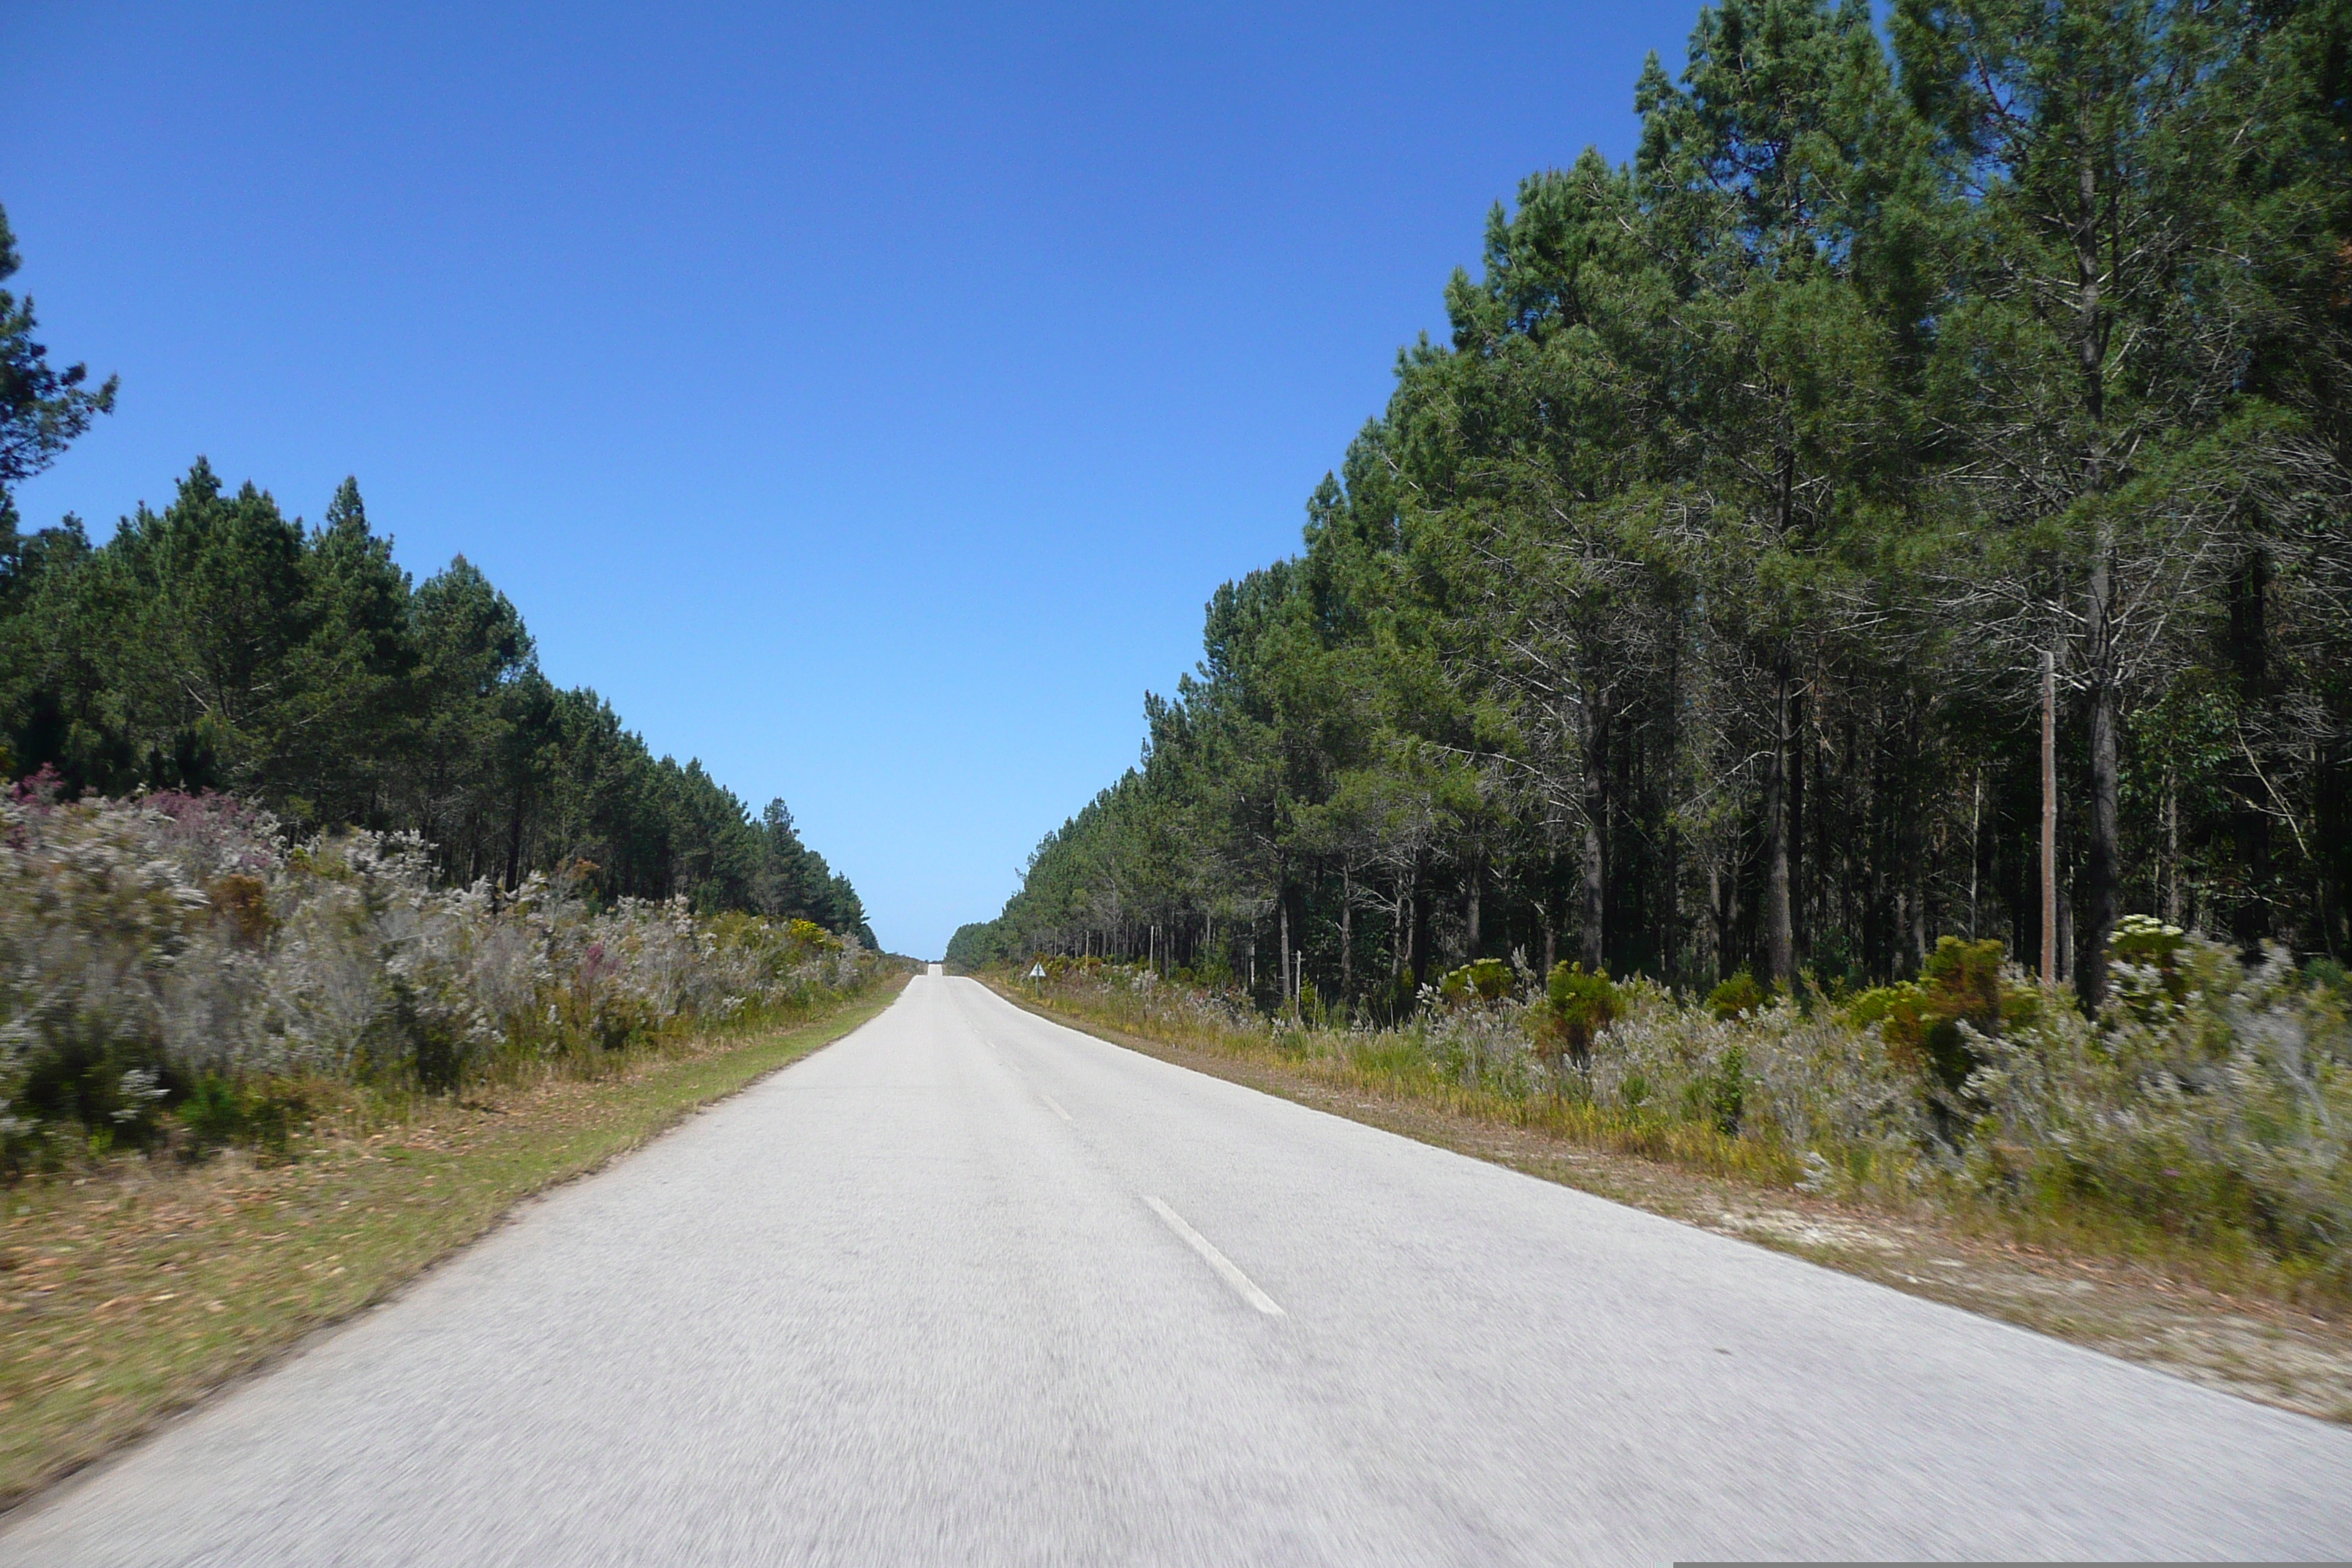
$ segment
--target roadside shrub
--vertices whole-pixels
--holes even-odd
[[[307,1077],[408,1084],[433,1093],[453,1090],[502,1053],[535,1057],[640,1045],[688,1020],[716,1021],[814,1003],[859,987],[876,973],[871,953],[804,921],[782,924],[736,914],[698,921],[681,900],[591,906],[576,875],[534,876],[514,891],[435,886],[426,846],[415,836],[354,832],[289,844],[268,815],[226,797],[170,795],[60,804],[46,792],[24,791],[0,805],[0,1165],[11,1170],[53,1159],[61,1130],[77,1127],[93,1150],[155,1146],[176,1123],[194,1148],[233,1138],[269,1142],[292,1114],[268,1084]]]
[[[2329,972],[2296,968],[2282,949],[2249,964],[2227,947],[2137,916],[2122,921],[2110,954],[2115,1001],[2087,1018],[2065,991],[2045,992],[1992,942],[1940,941],[1916,979],[1809,1010],[1739,974],[1695,1005],[1655,984],[1556,966],[1539,1000],[1516,1001],[1506,985],[1483,994],[1469,965],[1426,987],[1399,1025],[1311,1035],[1237,995],[1172,984],[1138,965],[1048,961],[1047,994],[1061,1004],[1160,1037],[1329,1058],[1406,1091],[1470,1089],[1554,1115],[1643,1151],[1752,1150],[1742,1169],[1788,1171],[1810,1191],[1850,1190],[2126,1220],[2209,1243],[2257,1248],[2339,1298],[2352,1297],[2352,1005]],[[1717,1143],[1682,1143],[1677,1128]]]
[[[1918,980],[1864,991],[1843,1010],[1847,1022],[1861,1027],[1878,1026],[1885,1047],[1900,1065],[1930,1076],[1948,1091],[1958,1090],[1980,1062],[1969,1039],[2000,1033],[2003,1008],[2003,944],[1992,939],[1971,942],[1946,935],[1926,959]]]
[[[245,1127],[241,1097],[233,1082],[216,1074],[207,1074],[199,1079],[178,1109],[182,1125],[188,1132],[195,1150],[230,1142]]]
[[[1533,1023],[1539,1048],[1556,1072],[1562,1054],[1580,1069],[1589,1065],[1593,1037],[1622,1016],[1624,1005],[1623,994],[1604,970],[1587,974],[1580,962],[1556,963],[1548,979],[1544,1006]]]
[[[1445,974],[1438,984],[1438,995],[1446,1005],[1456,1006],[1477,1003],[1496,1003],[1509,995],[1516,981],[1510,966],[1500,959],[1487,958],[1476,960]]]
[[[299,1085],[280,1079],[244,1085],[215,1073],[199,1078],[174,1110],[178,1123],[184,1136],[184,1152],[190,1158],[200,1158],[207,1151],[235,1142],[246,1143],[282,1156],[289,1151],[293,1135],[309,1118],[311,1107]]]
[[[1763,1006],[1767,995],[1748,968],[1743,967],[1735,973],[1718,984],[1709,994],[1705,1002],[1706,1009],[1718,1020],[1727,1020],[1755,1014]]]
[[[1681,1121],[1754,1141],[1795,1162],[1810,1152],[1828,1151],[1844,1166],[1885,1171],[1909,1166],[1931,1135],[1929,1113],[1916,1076],[1895,1065],[1864,1032],[1822,1010],[1809,1016],[1784,996],[1760,1007],[1750,1016],[1718,1017],[1705,1005],[1692,1006],[1656,988],[1627,985],[1625,1015],[1596,1036],[1588,1079],[1593,1104],[1633,1120]]]
[[[1713,1071],[1691,1085],[1693,1119],[1708,1121],[1726,1137],[1735,1137],[1741,1133],[1747,1101],[1747,1064],[1745,1046],[1735,1042],[1723,1052]]]
[[[1505,994],[1486,1002],[1473,989],[1465,1002],[1445,1005],[1433,987],[1424,986],[1421,1013],[1399,1032],[1419,1061],[1421,1074],[1438,1080],[1517,1098],[1542,1087],[1559,1088],[1559,1080],[1549,1074],[1540,1078],[1529,1068],[1540,1061],[1528,1026],[1528,1009]]]
[[[2095,1023],[2060,1007],[1977,1046],[1988,1059],[1968,1087],[1984,1109],[1967,1143],[1966,1171],[1979,1189],[2000,1203],[2053,1208],[2089,1204],[2200,1241],[2240,1237],[2347,1293],[2352,1287],[2352,1033],[2340,994],[2306,984],[2284,950],[2273,946],[2250,965],[2227,947],[2187,933],[2159,931],[2161,963],[2116,963],[2117,1001]]]
[[[2194,942],[2180,929],[2145,915],[2123,916],[2109,943],[2110,961],[2121,1003],[2146,1023],[2185,999],[2189,983],[2184,960],[2194,958]]]

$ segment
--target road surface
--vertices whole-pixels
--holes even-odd
[[[2352,1553],[2352,1435],[1149,1059],[1025,1016],[970,981],[923,976],[878,1020],[597,1176],[557,1192],[398,1298],[0,1529],[0,1563],[35,1564],[1116,1563],[1633,1563],[1731,1557],[2340,1557]]]

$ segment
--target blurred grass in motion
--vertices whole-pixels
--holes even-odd
[[[806,920],[601,895],[584,861],[503,888],[482,877],[461,887],[436,875],[435,849],[419,837],[352,829],[297,840],[252,803],[224,795],[64,799],[45,781],[0,798],[0,1183],[26,1173],[58,1174],[126,1147],[198,1158],[216,1144],[241,1142],[274,1151],[312,1107],[362,1094],[452,1093],[542,1075],[550,1064],[593,1072],[598,1055],[637,1049],[726,1023],[803,1018],[865,988],[897,962]]]
[[[1331,1088],[1427,1106],[1442,1114],[1540,1131],[1583,1146],[1663,1162],[1701,1173],[1786,1186],[1806,1174],[1803,1162],[1780,1146],[1726,1132],[1717,1121],[1623,1113],[1591,1100],[1546,1092],[1533,1080],[1544,1059],[1531,1043],[1520,1008],[1467,1006],[1432,1012],[1408,1026],[1374,1029],[1312,1026],[1282,1016],[1265,1016],[1202,989],[1159,980],[1148,971],[1112,965],[1055,963],[1042,987],[1008,972],[985,976],[1002,994],[1049,1015],[1164,1044],[1272,1066]]]
[[[1137,965],[1045,957],[1041,978],[1018,968],[995,976],[1001,990],[1082,1024],[1276,1068],[1290,1078],[1717,1176],[2048,1247],[2148,1265],[2223,1292],[2251,1293],[2339,1319],[2352,1302],[2352,1035],[2346,987],[2331,970],[2298,968],[2274,945],[2253,957],[2145,916],[2124,919],[2111,949],[2112,999],[2093,1016],[2007,963],[1999,942],[1942,942],[1915,980],[1851,994],[1725,984],[1704,998],[1561,964],[1548,976],[1484,960],[1424,986],[1411,1015],[1390,1026],[1326,1009],[1307,985],[1295,1006],[1268,1015],[1244,997]]]
[[[798,1021],[719,1028],[530,1073],[510,1072],[461,1098],[389,1098],[320,1085],[305,1129],[289,1137],[284,1156],[237,1149],[199,1164],[117,1155],[72,1173],[0,1189],[0,1508],[97,1458],[320,1329],[385,1297],[427,1266],[483,1234],[519,1201],[629,1152],[695,1110],[840,1037],[882,1011],[905,983],[901,973]]]

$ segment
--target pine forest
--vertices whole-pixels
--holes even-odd
[[[1639,152],[1533,174],[1489,217],[1478,268],[1446,281],[1447,337],[1401,351],[1392,395],[1308,500],[1302,551],[1215,591],[1198,670],[1147,701],[1144,759],[1041,844],[999,919],[958,932],[960,963],[1058,954],[1140,961],[1293,1008],[1303,986],[1375,1022],[1403,1016],[1435,975],[1482,957],[1645,976],[1665,984],[1860,987],[1916,973],[1944,936],[1992,941],[2097,1001],[2119,921],[2137,912],[2251,949],[2273,940],[2326,966],[2352,948],[2352,65],[2333,8],[2230,3],[2075,6],[1901,0],[1879,29],[1860,1],[1732,0],[1701,14],[1678,78],[1653,59],[1635,86]]]

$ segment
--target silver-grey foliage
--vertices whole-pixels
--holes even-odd
[[[434,885],[427,846],[416,837],[357,831],[289,843],[269,815],[228,798],[163,795],[142,801],[0,802],[0,1138],[25,1128],[27,1080],[71,1081],[78,1093],[98,1092],[111,1121],[143,1122],[168,1091],[210,1076],[401,1074],[446,1087],[495,1052],[544,1053],[646,1038],[684,1016],[716,1019],[814,1000],[857,984],[872,969],[871,954],[806,922],[691,916],[682,900],[593,905],[575,879],[533,876],[516,890]]]

